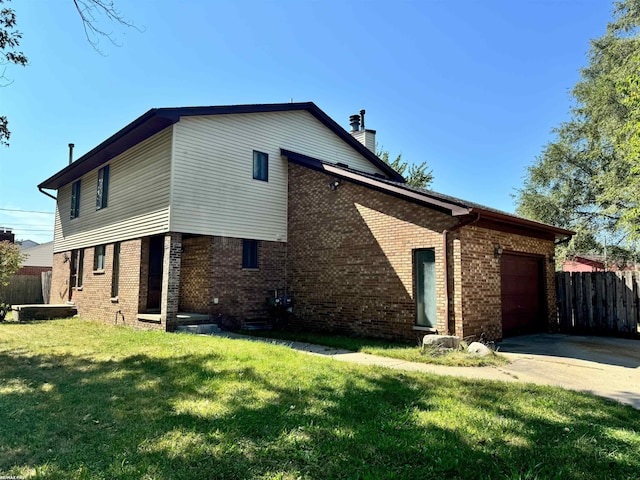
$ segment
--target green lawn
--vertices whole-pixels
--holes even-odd
[[[260,478],[283,479],[637,479],[640,471],[640,411],[594,397],[548,387],[465,380],[351,365],[263,343],[212,337],[140,332],[76,319],[25,324],[0,323],[0,476],[23,475],[39,478],[118,479],[227,479]]]
[[[431,347],[423,349],[417,345],[379,340],[344,336],[302,332],[296,332],[277,330],[256,330],[251,331],[241,331],[243,334],[268,338],[304,342],[322,345],[334,348],[343,349],[414,362],[453,366],[480,366],[503,365],[509,362],[505,357],[494,352],[487,356],[481,357],[468,354],[463,349],[459,350],[442,349],[435,347]]]

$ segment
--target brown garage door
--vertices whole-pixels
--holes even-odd
[[[503,254],[501,258],[501,292],[503,337],[543,331],[545,327],[545,310],[543,298],[542,269],[542,258],[509,254]]]

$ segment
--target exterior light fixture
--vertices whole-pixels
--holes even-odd
[[[494,248],[494,257],[499,259],[501,256],[504,250],[502,246],[500,244],[496,244]]]
[[[554,254],[549,257],[549,262],[550,264],[554,264],[556,259]]]
[[[340,183],[338,180],[336,180],[329,183],[329,187],[331,191],[336,191]]]

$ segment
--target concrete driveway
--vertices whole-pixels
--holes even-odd
[[[616,338],[562,335],[558,334],[541,334],[510,338],[498,344],[499,352],[508,357],[512,363],[500,369],[518,377],[521,381],[558,386],[569,389],[589,392],[640,408],[640,341]]]
[[[246,336],[225,332],[217,335],[233,338],[240,338],[287,346],[293,349],[315,355],[330,357],[338,361],[379,366],[399,370],[415,371],[473,379],[496,380],[511,382],[526,382],[543,385],[557,386],[573,390],[587,392],[624,403],[640,410],[640,340],[548,334],[529,335],[507,339],[497,345],[498,352],[511,360],[510,364],[498,367],[451,367],[411,362],[305,343]]]

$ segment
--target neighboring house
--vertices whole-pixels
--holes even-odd
[[[40,244],[36,242],[31,240],[22,240],[15,243],[19,244],[22,247],[28,248],[29,247],[34,247]]]
[[[595,258],[595,256],[587,255],[577,255],[571,258],[568,258],[562,262],[562,272],[601,272],[605,271],[605,265],[603,259]]]
[[[35,246],[25,246],[26,242],[22,242],[19,246],[20,252],[26,256],[26,259],[22,262],[22,266],[15,275],[40,275],[42,272],[51,271],[53,262],[53,248],[54,242],[49,242],[41,244],[35,244]],[[35,242],[28,241],[28,242],[35,243]]]
[[[636,271],[640,270],[640,265],[626,260],[622,260],[614,257],[596,254],[579,254],[562,261],[562,272],[584,272],[625,271]]]
[[[38,186],[57,192],[51,303],[74,301],[82,317],[110,322],[121,314],[128,325],[172,331],[178,323],[178,312],[205,313],[247,321],[267,316],[266,299],[274,289],[285,289],[294,299],[294,321],[302,328],[376,337],[414,339],[429,331],[492,339],[521,332],[545,330],[555,316],[554,242],[573,233],[451,197],[407,186],[401,176],[374,155],[375,131],[360,128],[360,116],[353,116],[351,135],[312,103],[152,109]]]

